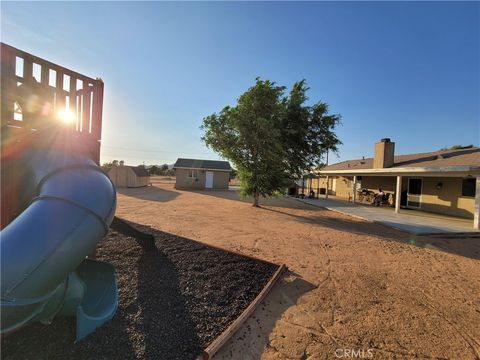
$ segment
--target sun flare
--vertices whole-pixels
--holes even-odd
[[[58,116],[60,120],[66,124],[70,124],[74,121],[75,117],[75,116],[73,112],[68,110],[69,109],[63,109],[58,112]]]

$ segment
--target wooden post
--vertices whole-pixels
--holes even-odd
[[[97,140],[101,140],[102,122],[103,103],[104,89],[104,84],[101,79],[97,79],[94,84],[93,90],[92,109],[92,118],[91,133]]]
[[[89,85],[87,81],[83,81],[82,90],[82,116],[81,123],[82,133],[87,134],[91,131],[90,130],[91,123],[90,125],[91,117],[90,119],[91,101],[91,90]]]
[[[69,110],[74,116],[74,126],[77,131],[79,131],[80,127],[80,122],[78,117],[77,106],[77,99],[76,86],[77,80],[72,74],[70,77],[69,91],[68,89],[69,95]]]
[[[396,183],[395,202],[395,213],[399,213],[400,211],[401,192],[402,184],[402,178],[401,176],[397,176]]]
[[[58,112],[60,111],[64,111],[65,109],[65,93],[63,89],[64,79],[64,74],[59,70],[61,69],[56,69],[56,75],[55,96],[55,115],[58,116]]]
[[[15,74],[15,66],[16,62],[15,55],[11,49],[3,44],[1,47],[2,52],[1,57],[1,89],[1,122],[2,130],[6,130],[3,127],[12,122],[14,117],[14,100],[15,102],[14,92],[16,87]],[[4,145],[3,137],[2,140],[2,149]],[[2,153],[3,155],[3,148]]]

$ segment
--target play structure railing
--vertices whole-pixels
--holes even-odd
[[[72,125],[75,131],[86,134],[97,140],[101,139],[102,110],[103,102],[103,81],[99,79],[94,79],[78,73],[15,48],[6,44],[1,43],[1,56],[2,118],[1,123],[2,127],[9,126],[31,130],[31,124],[26,111],[20,107],[21,84],[28,88],[35,88],[37,92],[41,91],[48,100],[51,108],[47,110],[56,113],[67,110],[73,118]]]
[[[25,150],[37,147],[66,149],[70,152],[86,155],[98,164],[100,159],[100,145],[102,126],[103,96],[104,85],[101,79],[94,79],[48,61],[1,42],[1,185],[1,228],[5,227],[16,215],[19,210],[17,200],[20,189],[18,184],[23,177],[20,156]]]

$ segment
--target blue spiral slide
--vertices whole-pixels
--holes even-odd
[[[80,340],[113,317],[117,308],[118,298],[114,267],[110,264],[87,258],[107,232],[114,216],[116,205],[116,189],[106,174],[88,157],[56,151],[36,149],[25,156],[22,162],[23,175],[22,192],[23,211],[0,232],[1,268],[1,334],[8,333],[28,324],[39,321],[48,325],[56,315],[76,316],[76,341]]]

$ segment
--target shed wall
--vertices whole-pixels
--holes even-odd
[[[108,175],[116,187],[141,187],[149,185],[150,181],[150,176],[141,177],[137,176],[133,170],[129,167],[125,166],[115,166],[117,167],[112,167],[108,173]]]
[[[229,178],[230,173],[225,171],[214,171],[214,182],[213,186],[215,190],[216,189],[228,190],[229,182]]]
[[[205,189],[205,172],[198,171],[198,178],[192,178],[188,177],[189,171],[188,169],[176,169],[176,181],[175,186],[176,188],[195,189]]]
[[[188,177],[189,169],[176,169],[176,180],[175,187],[181,189],[181,188],[188,189],[205,189],[206,177],[206,170],[198,170],[198,175],[197,179]],[[228,190],[229,180],[229,172],[225,171],[213,171],[213,189],[224,190]]]

